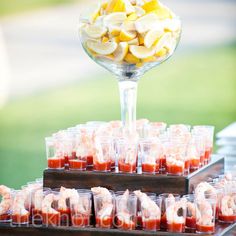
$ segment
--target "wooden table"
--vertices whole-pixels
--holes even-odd
[[[115,229],[101,229],[90,227],[92,228],[84,228],[80,229],[72,227],[49,227],[37,226],[39,227],[25,226],[15,227],[8,224],[0,224],[0,236],[10,236],[14,235],[17,236],[120,236],[118,235],[125,236],[149,236],[153,235],[160,236],[173,236],[173,233],[164,232],[160,231],[156,232],[149,232],[140,230],[128,231],[121,230]],[[231,225],[227,224],[217,224],[215,236],[236,236],[236,223]],[[175,233],[174,236],[195,236],[199,234],[189,232],[187,233]],[[203,236],[209,236],[209,234],[200,234]]]

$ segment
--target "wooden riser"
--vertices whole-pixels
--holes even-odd
[[[156,174],[158,175],[138,174],[139,173],[132,174],[128,174],[112,172],[105,173],[101,172],[88,171],[56,170],[50,170],[48,169],[44,171],[44,186],[52,188],[58,188],[62,186],[70,188],[83,188],[88,189],[92,187],[98,186],[102,186],[115,191],[119,191],[129,189],[130,191],[139,189],[145,192],[153,192],[158,194],[166,192],[185,194],[191,192],[198,183],[205,180],[209,177],[216,176],[222,174],[224,169],[224,158],[214,158],[216,159],[209,164],[187,176],[174,176],[164,175]]]
[[[119,235],[126,236],[153,236],[151,235],[159,236],[195,236],[199,234],[193,233],[171,233],[159,231],[157,232],[149,232],[140,230],[128,231],[113,229],[107,229],[87,228],[81,229],[70,227],[45,227],[41,226],[35,227],[29,226],[13,227],[8,224],[0,224],[0,235],[3,236],[61,236],[121,236]],[[233,225],[223,224],[221,225],[217,225],[216,230],[215,236],[236,236],[236,224]],[[209,236],[209,234],[200,234],[203,236]]]

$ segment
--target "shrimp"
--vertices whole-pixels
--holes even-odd
[[[117,202],[117,217],[120,222],[122,222],[122,224],[132,225],[135,223],[132,220],[132,216],[128,211],[128,201],[129,195],[129,191],[128,189],[122,194],[124,195],[120,196],[118,201]]]
[[[199,220],[198,219],[198,224],[203,225],[212,225],[212,222],[214,218],[213,214],[213,210],[210,203],[203,199],[198,203],[197,217]]]
[[[28,212],[30,211],[26,210],[25,206],[26,196],[24,192],[23,193],[23,189],[22,191],[18,192],[15,197],[13,202],[12,211],[13,211],[12,214],[15,215],[26,215],[30,213]]]
[[[188,211],[190,214],[188,214],[195,218],[196,216],[196,211],[194,203],[188,201],[187,203],[187,207]]]
[[[73,190],[75,189],[70,189],[63,187],[61,187],[60,190],[59,198],[58,203],[58,208],[62,210],[66,210],[68,208],[67,203],[68,198],[70,200],[73,195],[73,199],[75,202],[75,199],[78,195],[77,196]]]
[[[57,201],[59,200],[57,196],[51,193],[47,195],[46,195],[43,200],[42,203],[42,211],[43,213],[52,214],[56,214],[59,212],[57,211],[56,210],[52,208],[52,205],[53,201]]]
[[[159,207],[151,198],[146,195],[148,194],[143,193],[139,190],[133,192],[137,196],[141,203],[141,207],[145,213],[145,217],[148,218],[160,218],[161,216],[161,212]]]
[[[102,204],[108,203],[112,203],[112,196],[108,189],[101,187],[95,187],[91,188],[92,193],[96,196],[102,197],[103,198],[102,202],[104,203]]]
[[[85,199],[81,198],[78,192],[74,189],[72,189],[70,195],[70,205],[73,205],[73,209],[74,209],[76,213],[86,213],[89,208],[89,202]]]
[[[106,216],[111,215],[113,211],[112,196],[108,189],[101,187],[95,187],[91,188],[91,190],[94,195],[95,196],[100,197],[102,199],[101,202],[101,208],[98,212],[98,216],[102,218]]]
[[[234,201],[232,197],[227,195],[225,196],[221,199],[221,209],[222,215],[229,216],[234,214],[233,205],[232,203],[235,203],[232,201]]]
[[[127,207],[129,194],[129,190],[127,189],[123,194],[120,199],[118,203],[117,210],[120,212],[125,212],[127,211]]]
[[[42,208],[42,206],[43,196],[44,198],[43,193],[43,189],[39,189],[35,191],[33,202],[34,204],[34,208],[37,210],[41,210]]]
[[[179,216],[178,213],[180,209],[185,210],[186,208],[186,200],[187,199],[183,198],[179,201],[173,202],[173,200],[171,200],[171,204],[167,207],[166,211],[167,221],[170,224],[174,223],[178,224],[181,224],[185,222],[185,220],[184,216]]]
[[[3,185],[0,185],[0,195],[2,196],[2,200],[0,204],[0,215],[2,215],[8,212],[10,209],[13,201],[11,195],[11,189]]]
[[[198,184],[195,190],[195,195],[197,199],[204,199],[207,197],[204,195],[209,194],[216,198],[217,196],[216,189],[208,183],[206,182],[202,182]]]

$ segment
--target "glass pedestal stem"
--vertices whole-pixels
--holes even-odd
[[[132,134],[136,129],[136,112],[137,92],[137,81],[125,80],[120,80],[119,83],[120,100],[121,110],[121,116],[123,127],[125,132],[128,132],[128,134]]]

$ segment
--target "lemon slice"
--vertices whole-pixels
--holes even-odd
[[[88,36],[92,38],[99,38],[106,34],[107,30],[106,28],[98,25],[89,25],[89,26],[85,28],[85,31]]]
[[[126,42],[130,45],[139,45],[139,41],[137,37],[129,41]]]
[[[164,48],[163,47],[160,51],[155,54],[155,56],[160,57],[164,57],[167,53],[167,49]]]
[[[155,50],[157,54],[166,44],[168,44],[172,39],[172,37],[170,32],[163,34],[163,36],[161,36],[161,37],[157,42],[155,45]]]
[[[94,24],[96,25],[103,26],[103,22],[104,16],[98,16],[95,21]]]
[[[107,26],[114,25],[121,25],[127,18],[126,13],[124,12],[116,12],[105,16],[103,20],[104,26],[109,27]]]
[[[125,56],[124,60],[128,63],[132,64],[136,64],[140,62],[140,60],[132,54],[130,53],[129,53]]]
[[[177,31],[181,29],[181,23],[179,19],[164,19],[166,20],[162,21],[163,28],[166,30],[168,30],[174,32],[172,31]]]
[[[159,21],[158,16],[154,13],[150,13],[141,17],[135,21],[135,25],[136,29],[139,33],[143,33],[147,32],[147,31],[152,29],[155,25],[159,23]]]
[[[135,14],[136,13],[138,17],[140,17],[146,14],[146,12],[142,7],[138,6],[134,6],[135,10]]]
[[[126,42],[120,42],[117,47],[117,48],[113,54],[114,56],[114,60],[119,62],[123,60],[128,52],[128,43]]]
[[[171,12],[167,7],[162,4],[159,4],[159,7],[153,11],[157,14],[157,15],[159,19],[163,20],[168,18],[172,18]]]
[[[131,31],[121,30],[119,37],[120,41],[129,41],[135,38],[137,34],[135,31]]]
[[[133,21],[137,20],[138,16],[136,13],[134,13],[130,14],[127,18],[127,20],[132,21]]]
[[[153,29],[155,30],[151,30],[147,32],[144,38],[144,45],[148,48],[150,48],[156,41],[156,40],[162,36],[164,32],[162,29]]]
[[[115,51],[117,47],[117,43],[115,42],[108,42],[104,43],[92,41],[93,40],[88,40],[87,43],[87,47],[91,50],[98,54],[103,55],[107,55],[111,54]]]
[[[156,52],[155,47],[147,48],[145,46],[141,46],[131,45],[129,47],[130,52],[136,57],[140,59],[143,59],[153,56],[155,53]]]
[[[134,22],[135,21],[125,20],[121,26],[121,28],[127,31],[136,31],[135,25]]]
[[[158,1],[156,0],[153,0],[146,2],[142,7],[147,13],[155,10],[159,7]]]
[[[121,29],[121,27],[116,25],[111,25],[107,27],[109,28],[108,29],[111,35],[114,36],[119,36]]]
[[[125,10],[125,5],[123,1],[124,0],[110,0],[107,5],[106,9],[106,13],[119,12],[121,12]]]
[[[122,0],[124,1],[125,9],[125,10],[128,15],[135,12],[135,9],[129,0]]]
[[[89,21],[91,23],[92,23],[96,20],[99,15],[101,6],[100,2],[99,4],[96,5],[95,9],[90,16]]]
[[[143,6],[145,3],[145,1],[143,0],[136,0],[136,5],[139,6]]]

